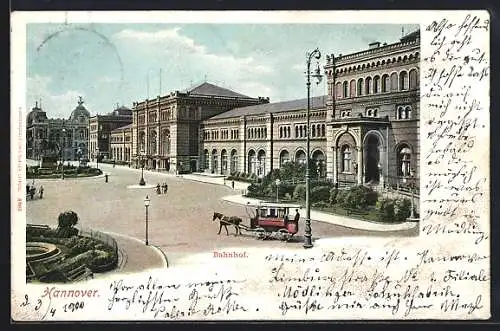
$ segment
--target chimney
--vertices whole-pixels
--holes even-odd
[[[380,42],[376,41],[369,44],[369,49],[374,49],[380,47]]]

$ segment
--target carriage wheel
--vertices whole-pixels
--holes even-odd
[[[289,237],[289,233],[287,229],[279,229],[278,232],[280,240],[284,241],[288,241]]]
[[[254,233],[255,232],[258,239],[262,239],[262,240],[266,238],[267,236],[265,229],[261,227],[258,227],[254,229]]]

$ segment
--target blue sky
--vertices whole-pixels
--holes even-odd
[[[399,40],[404,29],[405,34],[418,29],[418,25],[385,24],[356,25],[324,24],[60,24],[27,24],[27,105],[30,109],[38,99],[42,99],[42,107],[50,117],[68,117],[76,105],[78,95],[82,95],[91,114],[111,112],[117,103],[130,107],[134,101],[143,101],[148,95],[148,80],[150,99],[160,94],[160,70],[161,74],[161,94],[183,89],[195,84],[207,81],[253,97],[261,96],[270,98],[272,102],[302,98],[306,96],[304,72],[306,52],[319,47],[322,53],[320,65],[324,64],[327,54],[345,54],[365,49],[371,41],[392,43]],[[325,94],[327,84],[323,83],[313,87],[313,95]]]

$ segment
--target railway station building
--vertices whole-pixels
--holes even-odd
[[[260,177],[289,161],[307,162],[306,145],[307,129],[310,134],[310,160],[316,164],[318,175],[343,185],[367,184],[396,186],[413,176],[418,182],[420,151],[419,138],[420,91],[419,86],[420,32],[415,31],[390,44],[370,43],[367,49],[347,55],[327,55],[324,70],[327,81],[325,95],[311,98],[310,127],[307,128],[307,98],[271,103],[268,98],[247,96],[206,82],[186,90],[173,92],[155,99],[134,103],[132,130],[132,159],[136,166],[141,158],[146,159],[147,167],[170,172],[207,172],[213,174],[227,175],[236,171],[255,174]]]

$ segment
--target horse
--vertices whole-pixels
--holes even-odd
[[[219,220],[219,224],[220,224],[219,228],[218,235],[220,235],[223,225],[225,229],[228,236],[228,232],[227,225],[232,225],[235,227],[236,231],[236,235],[241,234],[240,230],[239,225],[242,221],[242,219],[238,217],[234,216],[228,217],[229,216],[224,216],[222,213],[214,212],[213,216],[213,220],[214,222],[217,218]]]

